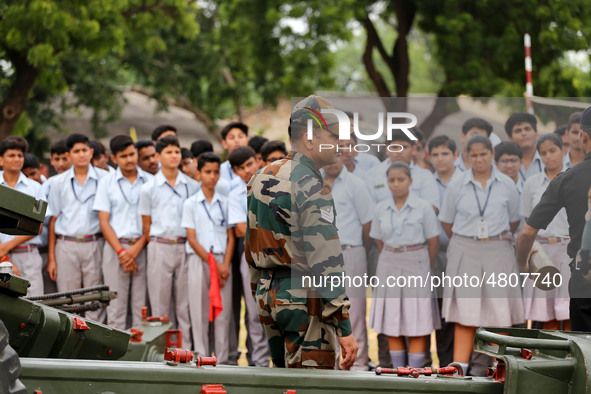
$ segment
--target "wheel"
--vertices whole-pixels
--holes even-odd
[[[26,394],[27,392],[26,388],[18,378],[20,377],[22,370],[18,355],[9,344],[8,332],[1,320],[0,322],[0,394]]]

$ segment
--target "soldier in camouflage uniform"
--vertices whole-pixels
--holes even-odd
[[[321,109],[333,108],[327,100],[311,95],[297,104],[291,114],[289,133],[293,151],[284,159],[277,161],[258,171],[248,183],[248,226],[245,247],[251,280],[251,289],[255,297],[261,322],[268,340],[272,359],[276,367],[333,369],[335,365],[337,337],[343,353],[342,369],[349,369],[356,359],[358,347],[352,334],[348,311],[350,304],[342,285],[332,290],[330,286],[316,288],[302,287],[302,276],[312,276],[319,279],[342,275],[344,268],[340,242],[337,234],[334,205],[329,186],[324,184],[318,168],[336,162],[336,148],[338,140],[338,123],[336,117],[325,115],[321,128],[315,121],[312,140],[307,139],[307,119],[318,118]],[[319,149],[320,144],[333,144],[333,149]]]

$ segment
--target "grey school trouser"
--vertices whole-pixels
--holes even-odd
[[[57,288],[59,292],[74,290],[103,284],[101,267],[102,265],[102,253],[104,242],[102,238],[93,241],[85,242],[80,242],[64,240],[58,238],[56,242],[55,254],[57,265]],[[98,322],[105,323],[106,315],[105,309],[101,309],[94,311],[89,311],[85,312],[85,317]]]
[[[27,279],[31,285],[28,289],[27,296],[40,296],[44,294],[44,288],[42,272],[42,259],[35,245],[20,245],[20,249],[9,253],[9,257],[12,262],[19,270],[23,278]]]
[[[146,284],[147,280],[146,263],[146,252],[145,248],[139,253],[135,260],[138,268],[138,272],[125,273],[115,250],[105,241],[103,252],[103,272],[105,284],[109,286],[110,290],[117,292],[117,298],[111,301],[107,309],[107,323],[122,330],[127,329],[127,323],[128,309],[131,308],[132,326],[139,326],[141,323],[141,308],[146,305]],[[130,247],[128,244],[122,243],[122,246],[126,249]]]
[[[176,327],[182,331],[183,347],[191,347],[191,325],[189,313],[187,269],[187,263],[184,243],[166,244],[153,240],[148,244],[147,253],[147,274],[148,294],[153,316],[170,316],[173,311],[176,318]]]
[[[358,352],[356,361],[351,369],[368,371],[368,356],[369,346],[366,317],[367,303],[366,297],[367,291],[367,287],[363,286],[358,287],[352,286],[350,288],[346,282],[346,292],[349,298],[351,305],[349,311],[353,334],[358,344]],[[367,273],[367,265],[366,252],[364,246],[354,246],[342,251],[346,276],[351,277],[352,283],[354,277],[363,278]]]
[[[250,281],[250,277],[248,269],[248,265],[245,258],[244,252],[241,257],[240,270],[245,302],[246,316],[248,324],[248,336],[250,337],[252,346],[252,361],[255,366],[268,367],[270,355],[268,342],[259,319],[259,316],[255,300],[252,296]]]
[[[210,271],[208,262],[204,261],[195,254],[190,254],[187,259],[188,261],[188,280],[189,284],[187,294],[189,298],[189,304],[194,342],[194,350],[204,356],[208,356],[212,353],[209,347],[209,307]],[[213,325],[213,329],[215,352],[219,364],[228,364],[229,358],[229,339],[232,310],[232,275],[230,269],[230,275],[227,279],[224,286],[220,288],[223,310],[214,321]],[[213,254],[216,261],[221,263],[224,256],[221,254]]]

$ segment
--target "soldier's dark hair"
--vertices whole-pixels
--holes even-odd
[[[62,138],[53,143],[50,147],[50,155],[52,156],[55,154],[59,155],[64,154],[68,152],[66,145],[66,139]]]
[[[549,141],[553,143],[562,150],[563,145],[562,140],[559,135],[558,135],[554,133],[547,133],[549,134],[544,134],[540,136],[537,140],[536,144],[536,148],[539,152],[541,146],[544,142]]]
[[[28,144],[26,140],[22,137],[18,136],[9,136],[0,142],[0,156],[4,156],[7,150],[17,150],[21,151],[24,155],[28,152]]]
[[[197,140],[191,144],[190,150],[193,155],[194,158],[197,158],[202,154],[206,152],[213,152],[213,147],[212,143],[206,140]]]
[[[570,130],[571,126],[574,124],[580,124],[580,120],[582,113],[581,111],[578,111],[573,113],[569,116],[568,125],[568,130]]]
[[[123,151],[129,147],[129,146],[134,145],[133,139],[130,136],[121,134],[113,137],[110,141],[109,145],[112,155],[116,156],[119,152]]]
[[[502,155],[506,154],[507,155],[513,155],[517,156],[521,159],[523,158],[523,154],[522,150],[516,142],[510,141],[503,141],[495,146],[494,150],[495,156],[495,161],[498,162]]]
[[[287,155],[287,152],[286,147],[284,142],[277,140],[267,141],[261,148],[261,151],[260,151],[262,159],[265,161],[267,161],[268,156],[272,153],[276,151],[280,151],[285,155]]]
[[[174,126],[168,125],[160,125],[154,129],[151,135],[152,141],[157,141],[164,132],[169,131],[173,131],[176,135],[177,133],[178,135],[177,130]]]
[[[182,147],[184,148],[181,148],[181,157],[183,160],[186,159],[193,159],[194,157],[190,150],[186,148]]]
[[[552,133],[556,134],[561,137],[565,136],[566,132],[569,130],[569,126],[568,124],[564,124],[559,126],[554,130],[554,132]]]
[[[260,153],[262,147],[268,140],[267,138],[260,136],[257,135],[250,138],[248,142],[248,146],[253,149],[256,153]]]
[[[212,152],[204,152],[198,157],[197,166],[198,170],[201,171],[203,167],[204,167],[206,163],[218,163],[218,165],[221,165],[221,160],[220,156]]]
[[[530,124],[535,131],[537,131],[537,120],[534,115],[527,113],[522,112],[518,112],[511,115],[507,120],[505,124],[505,130],[508,136],[512,138],[512,130],[515,125],[526,122]]]
[[[236,128],[242,131],[245,135],[246,136],[248,136],[248,126],[243,123],[239,122],[232,122],[225,126],[221,131],[221,136],[223,140],[225,140],[228,134],[232,129]]]
[[[93,149],[93,157],[91,157],[95,160],[99,159],[101,156],[106,155],[106,149],[104,145],[101,142],[97,140],[91,140],[90,143]]]
[[[387,144],[390,144],[394,142],[404,141],[409,143],[413,146],[415,145],[417,141],[413,140],[404,132],[401,130],[397,129],[392,131],[392,133],[391,138],[387,140]],[[410,131],[414,134],[414,129],[412,129],[408,131]]]
[[[178,140],[175,136],[169,135],[164,137],[163,137],[157,141],[156,146],[156,151],[157,153],[161,153],[165,148],[172,145],[173,146],[180,148],[180,145]]]
[[[256,154],[254,150],[247,146],[245,147],[239,147],[233,150],[228,157],[228,161],[229,161],[232,168],[240,166],[252,157],[256,159]]]
[[[478,128],[484,130],[487,134],[487,136],[490,136],[493,130],[492,124],[484,119],[476,117],[470,118],[463,123],[461,131],[465,136],[471,128]]]
[[[66,139],[66,148],[68,152],[70,152],[74,146],[76,144],[81,143],[86,144],[89,148],[93,148],[93,147],[88,137],[82,134],[76,133],[72,134],[70,134]]]
[[[388,175],[391,170],[398,169],[402,169],[408,177],[412,179],[411,172],[409,165],[405,163],[400,161],[396,161],[389,166],[387,170],[386,175]]]
[[[28,153],[24,155],[24,159],[23,170],[29,168],[39,169],[40,167],[40,163],[38,159],[34,154]]]
[[[150,146],[155,147],[155,145],[152,140],[141,139],[143,140],[139,140],[134,144],[136,148],[136,149],[140,150]]]
[[[486,147],[485,148],[492,152],[493,152],[493,149],[492,144],[489,138],[484,136],[485,135],[478,134],[473,136],[468,140],[467,147],[466,149],[469,154],[470,152],[471,147],[475,144],[482,144]]]
[[[441,146],[445,146],[450,149],[452,153],[456,153],[456,144],[454,140],[445,135],[435,136],[429,143],[428,146],[429,154],[435,148]]]

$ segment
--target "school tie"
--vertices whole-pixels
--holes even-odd
[[[219,281],[217,272],[216,263],[212,251],[210,251],[208,257],[208,262],[210,269],[210,282],[209,297],[210,301],[209,306],[209,322],[213,322],[223,310]]]

